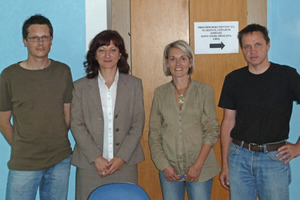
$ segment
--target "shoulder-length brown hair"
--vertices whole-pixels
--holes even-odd
[[[127,74],[129,73],[129,69],[130,69],[129,65],[127,61],[128,57],[128,55],[126,51],[123,38],[120,35],[117,31],[113,30],[105,30],[96,35],[92,40],[90,44],[89,49],[86,56],[86,60],[84,63],[87,78],[91,79],[97,77],[99,72],[99,67],[100,67],[95,57],[97,49],[101,46],[107,46],[110,44],[111,40],[117,48],[120,50],[121,56],[117,64],[120,73]]]

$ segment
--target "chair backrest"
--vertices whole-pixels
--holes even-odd
[[[147,194],[144,189],[137,185],[132,183],[113,183],[109,184],[103,185],[95,189],[90,195],[88,199],[89,200],[140,200],[150,200],[149,196]]]

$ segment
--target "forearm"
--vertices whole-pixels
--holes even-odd
[[[64,104],[64,108],[65,122],[68,129],[70,128],[70,106],[71,108],[70,103],[66,103]]]
[[[79,125],[76,121],[72,121],[71,127],[71,131],[74,138],[76,142],[76,144],[75,148],[79,148],[80,150],[86,158],[89,163],[92,164],[95,160],[95,159],[101,155],[102,155],[102,149],[98,147],[99,143],[101,142],[100,137],[97,137],[98,141],[98,144],[86,128],[85,125]]]
[[[149,138],[148,138],[151,155],[152,160],[159,171],[160,169],[161,171],[170,166],[169,159],[168,161],[167,156],[162,146],[162,142],[160,137],[155,136],[155,134],[154,133],[150,131]]]
[[[300,146],[300,138],[299,136],[297,143],[296,144]]]
[[[211,147],[215,145],[220,137],[220,127],[217,121],[216,112],[215,108],[213,90],[212,92],[211,88],[206,92],[208,92],[206,95],[204,102],[205,101],[204,105],[204,110],[201,118],[201,122],[203,129],[203,144],[207,144],[211,146]]]
[[[93,117],[93,121],[85,120],[88,118],[84,114],[85,109],[93,111],[96,111],[87,104],[83,105],[82,100],[85,95],[80,91],[82,91],[80,83],[76,82],[74,84],[73,96],[71,106],[71,122],[70,126],[72,134],[76,142],[75,149],[80,149],[80,150],[86,158],[90,164],[94,163],[95,159],[102,155],[102,150],[103,146],[99,147],[103,136],[100,132],[103,125],[103,120],[99,117]],[[91,124],[97,124],[97,129],[93,128]],[[97,130],[99,133],[96,133]],[[94,113],[89,113],[92,114]]]
[[[198,157],[194,164],[195,166],[196,164],[197,168],[201,169],[205,162],[211,150],[212,146],[211,146],[207,144],[203,144],[203,145],[200,152]]]
[[[285,165],[286,164],[292,160],[300,155],[300,138],[299,138],[296,144],[289,143],[283,146],[278,149],[278,153],[275,155],[280,158],[279,159],[280,161],[284,161]]]
[[[11,115],[11,111],[8,111],[4,112],[0,112],[0,130],[4,137],[11,146],[12,143],[13,131],[13,127],[11,123],[10,122]]]
[[[162,144],[162,135],[160,129],[160,125],[161,127],[159,120],[156,119],[156,115],[152,113],[150,117],[150,125],[149,130],[150,128],[148,139],[150,151],[152,160],[157,168],[162,171],[166,168],[170,166],[170,164],[168,160]]]
[[[13,132],[13,128],[11,124],[9,124],[2,126],[1,124],[0,129],[0,130],[7,142],[11,145],[12,143]]]
[[[221,136],[221,144],[222,164],[222,168],[228,168],[228,157],[230,145],[232,141],[232,139],[230,135],[233,128],[235,124],[235,119],[236,111],[225,109],[224,110],[224,115],[223,120],[221,126],[220,134]]]
[[[209,154],[212,147],[208,144],[203,144],[200,152],[197,159],[189,168],[186,174],[185,175],[185,180],[193,182],[198,181],[199,177],[201,173],[202,168]]]
[[[228,156],[229,152],[230,144],[232,140],[232,138],[228,135],[224,133],[222,134],[221,135],[221,147],[222,151],[221,155],[222,161],[222,168],[228,168]]]

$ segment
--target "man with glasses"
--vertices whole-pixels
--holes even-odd
[[[40,199],[47,200],[62,200],[67,199],[70,165],[71,147],[67,136],[70,123],[70,104],[72,96],[72,79],[69,67],[62,63],[48,58],[52,43],[53,35],[53,29],[49,20],[41,15],[33,15],[23,23],[23,42],[28,51],[28,59],[12,65],[3,70],[0,77],[0,130],[11,147],[11,156],[8,163],[9,171],[7,183],[6,200],[30,200],[35,199],[39,187]],[[12,117],[13,123],[10,122]]]

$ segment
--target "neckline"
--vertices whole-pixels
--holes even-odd
[[[25,71],[32,72],[40,72],[45,71],[49,69],[50,69],[53,64],[53,60],[51,59],[49,59],[50,63],[49,64],[46,68],[40,69],[28,69],[21,66],[20,63],[24,61],[22,61],[18,62],[17,65],[19,68]]]
[[[176,96],[176,90],[179,96],[175,99],[177,99],[176,103],[180,105],[181,105],[180,107],[180,109],[182,105],[186,102],[186,94],[191,84],[192,80],[191,81],[190,77],[187,85],[185,88],[183,93],[180,93],[176,86],[176,85],[173,80],[171,82],[175,89],[175,98]]]
[[[249,66],[246,67],[248,74],[250,74],[251,76],[258,77],[266,75],[264,74],[268,74],[268,73],[271,69],[273,65],[272,65],[271,61],[270,64],[268,68],[268,69],[261,73],[257,74],[250,72],[249,67]]]

